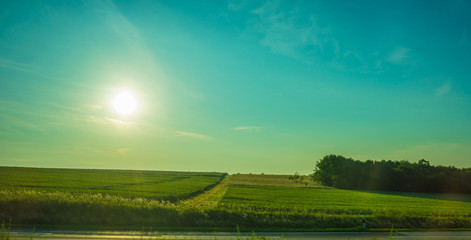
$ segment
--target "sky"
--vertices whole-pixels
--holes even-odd
[[[197,1],[105,1],[18,1],[0,1],[0,165],[65,168],[102,168],[290,174],[296,173],[311,174],[316,162],[327,154],[338,154],[360,160],[406,160],[414,162],[424,158],[434,165],[471,166],[471,1],[237,1],[233,0]],[[135,107],[125,114],[116,109],[114,100],[125,91],[135,102]]]

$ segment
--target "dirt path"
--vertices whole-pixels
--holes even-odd
[[[218,185],[211,189],[207,191],[206,192],[194,197],[183,201],[179,203],[180,206],[185,207],[193,207],[203,209],[210,209],[216,207],[219,202],[222,198],[227,190],[229,181],[231,177],[230,175],[227,175]]]

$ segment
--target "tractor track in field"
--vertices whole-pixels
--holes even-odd
[[[231,176],[227,175],[219,184],[209,190],[208,190],[201,194],[189,199],[181,201],[179,205],[183,207],[193,207],[201,209],[210,209],[215,208],[224,195],[226,193]]]

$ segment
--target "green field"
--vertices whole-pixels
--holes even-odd
[[[375,193],[329,188],[311,183],[307,186],[287,180],[287,176],[272,176],[234,175],[224,196],[219,204],[219,208],[236,213],[251,215],[253,219],[259,219],[251,224],[256,225],[260,222],[267,222],[271,220],[275,225],[306,227],[328,227],[334,225],[338,227],[353,227],[360,224],[361,214],[367,217],[369,226],[379,228],[393,226],[406,228],[449,227],[460,227],[471,226],[471,195],[441,195],[437,194],[389,193]]]
[[[471,195],[449,195],[352,191],[325,187],[309,181],[307,177],[297,182],[290,180],[284,175],[247,175],[239,174],[226,176],[221,173],[199,173],[143,171],[98,170],[43,169],[27,168],[0,168],[0,219],[6,220],[11,218],[14,223],[32,225],[105,227],[138,227],[145,226],[157,228],[198,229],[233,229],[237,225],[246,230],[311,230],[334,229],[360,230],[361,215],[366,215],[369,229],[389,229],[393,226],[397,228],[419,229],[445,228],[450,229],[469,228],[471,224]]]
[[[56,169],[33,168],[0,167],[0,190],[27,190],[68,193],[88,193],[92,194],[97,193],[123,197],[137,198],[142,197],[154,199],[175,201],[185,199],[200,193],[208,189],[219,182],[226,175],[222,173],[173,172],[159,171],[116,170]]]

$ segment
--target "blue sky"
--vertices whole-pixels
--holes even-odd
[[[471,3],[466,1],[111,1],[6,1],[1,3],[0,38],[0,165],[16,166],[155,169],[172,170],[283,173],[311,173],[316,160],[331,152],[362,160],[383,159],[416,161],[423,158],[434,164],[468,167],[471,153],[471,60]],[[123,116],[113,110],[109,103],[120,89],[131,90],[140,104],[134,115]]]

